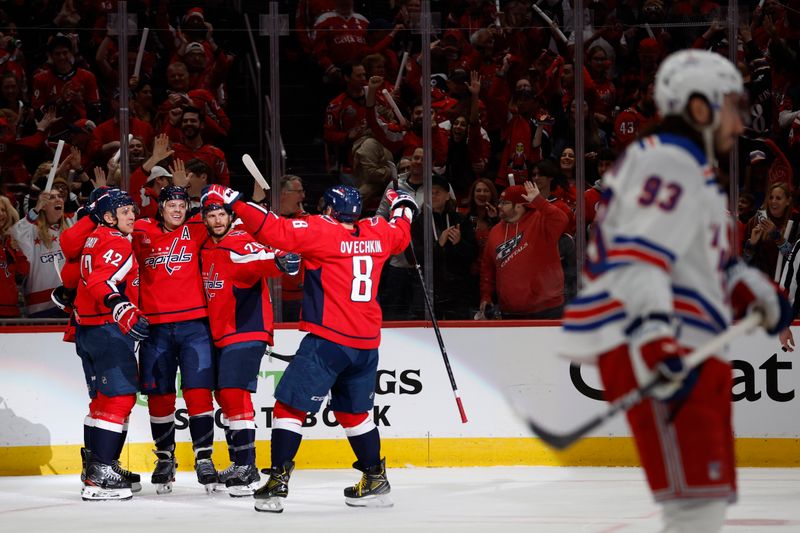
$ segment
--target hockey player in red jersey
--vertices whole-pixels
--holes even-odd
[[[256,392],[260,361],[268,345],[273,345],[273,317],[268,282],[268,277],[278,277],[284,272],[297,276],[300,258],[295,254],[276,253],[257,242],[246,232],[231,227],[234,219],[230,206],[208,202],[203,208],[203,219],[210,237],[201,250],[201,267],[208,305],[210,327],[217,352],[216,397],[228,422],[229,450],[233,465],[219,473],[220,483],[225,482],[231,497],[251,496],[261,478],[255,463],[255,415],[250,394]]]
[[[302,425],[308,412],[317,412],[329,391],[332,399],[330,405],[338,422],[342,425],[357,459],[354,466],[363,473],[361,482],[344,490],[346,504],[353,506],[389,506],[390,486],[386,477],[385,460],[380,457],[380,436],[372,418],[382,315],[376,299],[381,270],[391,255],[402,252],[409,245],[411,220],[417,208],[411,196],[390,190],[392,219],[388,221],[378,217],[360,220],[361,200],[358,190],[350,186],[336,186],[325,192],[323,215],[300,220],[281,218],[255,205],[237,201],[240,193],[212,184],[203,195],[203,204],[217,203],[230,205],[258,242],[302,254],[305,265],[304,297],[299,328],[308,332],[277,388],[271,443],[271,468],[269,481],[255,493],[257,511],[283,512],[282,499],[288,495],[288,481],[294,466],[293,460],[302,439]]]
[[[133,254],[129,235],[133,232],[135,216],[135,204],[128,194],[118,190],[108,190],[97,202],[96,212],[101,224],[86,240],[80,264],[80,281],[75,302],[77,319],[76,346],[83,365],[86,380],[91,398],[90,417],[93,421],[87,446],[90,450],[81,497],[85,500],[125,500],[131,498],[131,481],[119,472],[118,460],[124,443],[127,420],[135,403],[137,388],[137,371],[134,343],[148,337],[148,321],[134,303],[138,301],[138,264]]]
[[[141,264],[141,307],[151,321],[151,335],[141,346],[139,354],[140,391],[148,396],[151,429],[158,459],[152,478],[159,493],[170,492],[175,470],[175,424],[176,374],[180,367],[182,390],[189,416],[189,426],[195,457],[195,467],[199,482],[210,491],[215,488],[218,477],[211,458],[214,426],[212,391],[214,387],[214,372],[211,337],[207,319],[208,315],[199,264],[199,251],[208,234],[199,216],[187,220],[188,194],[183,187],[169,186],[160,190],[158,218],[137,220],[133,238],[133,249]]]
[[[732,219],[726,205],[727,194],[715,180],[714,154],[728,154],[743,130],[739,106],[744,87],[738,69],[725,58],[712,52],[693,50],[674,53],[663,62],[656,76],[655,99],[662,120],[651,134],[632,143],[603,179],[603,204],[599,210],[587,254],[585,287],[564,313],[565,340],[559,351],[575,360],[597,361],[607,400],[611,402],[658,375],[663,383],[646,399],[629,410],[627,416],[653,497],[662,505],[663,533],[716,532],[722,528],[727,504],[737,498],[731,404],[732,370],[721,352],[694,368],[686,368],[681,356],[724,331],[734,318],[757,308],[763,313],[763,327],[772,334],[785,328],[791,322],[791,308],[765,275],[736,259]]]

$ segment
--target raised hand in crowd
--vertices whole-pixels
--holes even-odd
[[[174,185],[186,188],[189,184],[189,179],[185,169],[185,163],[180,159],[175,159],[172,165],[169,166],[169,170],[172,175],[172,181]]]
[[[478,98],[481,88],[481,76],[479,72],[475,71],[471,71],[470,76],[470,83],[466,84],[468,89],[470,93],[473,98]]]
[[[94,174],[95,178],[91,181],[94,188],[103,187],[107,186],[106,174],[102,167],[96,166],[94,169]]]
[[[154,161],[154,165],[173,155],[174,153],[170,146],[170,141],[167,134],[162,133],[156,136],[153,147],[152,158]]]
[[[56,112],[54,107],[50,107],[40,120],[35,122],[37,130],[44,132],[48,130],[52,125],[61,119],[61,117],[56,117]]]
[[[35,206],[33,210],[37,214],[41,212],[50,201],[57,198],[57,194],[52,192],[48,192],[42,191],[39,195]]]
[[[57,169],[57,175],[66,175],[71,170],[83,170],[81,164],[81,153],[79,149],[74,146],[70,148],[70,153],[60,163]]]
[[[540,195],[539,189],[535,183],[531,181],[525,181],[524,185],[526,192],[524,196],[527,202],[532,202],[536,197]]]

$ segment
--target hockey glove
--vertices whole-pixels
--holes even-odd
[[[117,324],[123,334],[127,335],[137,341],[141,341],[149,336],[149,322],[143,313],[132,303],[118,294],[113,294],[106,298],[106,305],[112,309],[112,317]]]
[[[51,294],[51,299],[57,307],[66,313],[71,314],[74,301],[77,291],[74,289],[69,289],[61,285],[54,289]]]
[[[765,317],[762,324],[769,335],[774,335],[786,328],[791,324],[793,317],[793,308],[781,291],[760,271],[737,261],[726,269],[731,300],[736,317],[741,317],[755,309],[761,311]]]
[[[666,402],[679,401],[688,396],[697,381],[699,368],[687,369],[680,355],[686,351],[681,349],[673,338],[659,338],[642,345],[639,349],[643,359],[646,363],[657,375],[662,383],[654,389],[651,394],[655,398]]]
[[[386,197],[390,204],[390,212],[392,218],[407,218],[410,223],[419,212],[419,208],[413,196],[403,191],[397,191],[393,189],[387,189]]]
[[[301,256],[293,253],[285,253],[287,254],[275,255],[275,262],[278,269],[288,275],[293,276],[299,272],[301,261]]]
[[[218,184],[212,184],[203,188],[201,195],[201,201],[203,208],[210,204],[227,205],[231,205],[240,199],[241,193],[232,189],[223,186]]]

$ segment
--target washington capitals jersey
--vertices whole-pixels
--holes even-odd
[[[100,325],[113,322],[110,309],[105,304],[106,298],[113,293],[120,293],[133,303],[137,302],[139,286],[138,264],[132,250],[130,238],[114,228],[99,226],[86,240],[81,260],[80,269],[81,279],[75,301],[75,311],[78,323],[82,325]]]
[[[161,223],[151,219],[141,219],[136,221],[133,236],[133,248],[141,267],[141,279],[140,308],[147,316],[149,321],[154,324],[168,323],[202,318],[207,316],[206,304],[199,264],[199,249],[208,237],[206,227],[197,217],[193,217],[181,226],[171,231],[166,231]]]
[[[273,345],[273,315],[267,278],[282,275],[275,263],[275,252],[255,241],[246,231],[234,230],[217,243],[208,238],[201,251],[201,268],[207,301],[210,327],[214,344],[220,348],[238,342],[263,341]]]
[[[658,134],[633,142],[603,179],[602,200],[588,249],[584,275],[586,283],[579,295],[566,309],[563,322],[566,335],[560,351],[569,357],[588,360],[627,341],[627,336],[639,322],[652,317],[665,318],[677,326],[677,339],[683,346],[696,347],[727,328],[732,317],[724,268],[733,256],[733,221],[727,210],[727,194],[721,190],[701,148],[687,138],[670,134]]]
[[[251,204],[237,202],[233,208],[244,224],[258,241],[282,250],[301,254],[305,265],[304,292],[299,328],[336,343],[358,349],[373,349],[379,347],[382,316],[381,310],[376,300],[381,271],[389,257],[406,249],[410,239],[410,224],[405,218],[390,222],[378,217],[357,221],[352,231],[328,216],[313,216],[303,219],[285,219]]]

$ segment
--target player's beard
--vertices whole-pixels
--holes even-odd
[[[222,231],[218,231],[213,227],[207,225],[207,230],[210,236],[216,239],[221,239],[228,234],[232,227],[233,221],[231,220],[224,228]]]
[[[182,130],[184,137],[188,140],[192,140],[197,137],[199,133],[199,129],[193,126],[185,126]]]

